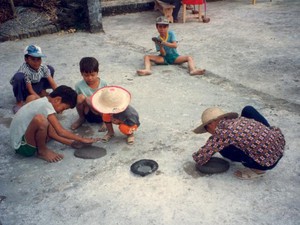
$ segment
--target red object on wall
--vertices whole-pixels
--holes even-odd
[[[203,0],[182,0],[182,3],[185,4],[196,5],[203,4]]]

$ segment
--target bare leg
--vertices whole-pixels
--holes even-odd
[[[75,130],[81,126],[85,121],[84,110],[85,112],[85,107],[87,107],[87,104],[85,102],[85,96],[81,94],[79,95],[78,95],[77,99],[77,103],[76,107],[79,117],[71,126],[71,129],[74,130]]]
[[[49,124],[48,129],[48,137],[54,140],[66,145],[71,146],[74,141],[74,140],[69,139],[59,136],[51,124],[50,126]]]
[[[190,56],[179,56],[175,61],[174,63],[177,64],[181,64],[187,62],[188,64],[189,71],[190,75],[204,75],[205,73],[205,69],[196,69],[195,67],[193,58]]]
[[[161,56],[151,55],[148,55],[144,56],[144,61],[145,69],[139,70],[137,70],[137,74],[141,76],[150,75],[151,75],[152,71],[151,70],[151,63],[152,61],[158,64],[163,64],[164,62],[164,58]]]
[[[27,143],[38,148],[37,156],[42,159],[48,162],[57,162],[63,159],[64,155],[56,153],[48,148],[47,149],[46,143],[48,135],[47,132],[49,124],[47,118],[46,118],[42,115],[39,114],[34,117],[30,123],[25,133],[25,136]]]
[[[103,122],[100,126],[98,130],[98,132],[103,132],[107,131],[107,129],[105,123]]]
[[[113,124],[111,123],[105,123],[105,124],[107,128],[107,132],[105,136],[101,139],[103,143],[104,141],[105,143],[109,141],[110,139],[114,137],[114,135]]]

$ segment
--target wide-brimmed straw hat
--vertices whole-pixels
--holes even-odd
[[[129,92],[125,89],[121,87],[117,86],[107,86],[100,89],[99,89],[92,95],[91,100],[92,107],[97,111],[101,113],[106,113],[104,114],[112,113],[114,114],[122,112],[127,108],[130,102],[131,98],[131,96]]]
[[[195,133],[199,134],[207,132],[207,131],[205,128],[205,126],[217,119],[226,118],[233,119],[238,117],[238,113],[234,112],[225,113],[224,111],[219,108],[215,107],[213,107],[206,109],[202,114],[201,118],[202,122],[202,124],[192,131]]]

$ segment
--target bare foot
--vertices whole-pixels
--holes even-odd
[[[37,156],[42,159],[46,161],[51,163],[56,162],[57,162],[63,159],[65,157],[61,154],[55,153],[55,152],[49,149],[44,149],[46,150],[40,151],[38,152]]]
[[[149,70],[143,69],[145,70],[137,70],[137,74],[140,76],[152,75],[150,74],[153,73]]]
[[[237,178],[245,180],[248,180],[257,178],[262,177],[265,173],[265,171],[254,169],[246,168],[242,168],[244,169],[237,170],[234,174]]]
[[[105,123],[101,123],[103,124],[99,127],[98,132],[106,132],[107,130]]]
[[[197,69],[199,70],[196,69],[192,71],[190,71],[190,75],[193,75],[191,76],[196,75],[204,75],[206,70],[204,69]]]
[[[110,138],[111,140],[114,136],[114,133],[108,133],[103,137],[102,137],[101,141],[104,143],[106,143],[110,141]]]
[[[85,122],[85,118],[80,118],[72,124],[71,127],[72,130],[76,130],[78,128]]]
[[[134,144],[134,135],[132,134],[130,135],[128,135],[127,140],[127,144],[131,145]]]

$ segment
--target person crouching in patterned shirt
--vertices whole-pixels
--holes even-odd
[[[197,152],[193,153],[193,158],[199,166],[203,165],[208,162],[212,155],[218,152],[224,157],[236,162],[241,162],[246,168],[237,171],[233,174],[238,178],[243,179],[251,179],[263,176],[267,170],[273,169],[277,164],[283,155],[285,144],[284,136],[279,128],[275,127],[271,127],[267,120],[252,106],[245,106],[241,113],[241,117],[238,117],[238,113],[233,112],[227,113],[216,107],[209,108],[204,111],[202,115],[202,124],[192,131],[197,134],[209,132],[211,135],[204,146],[200,148]]]

